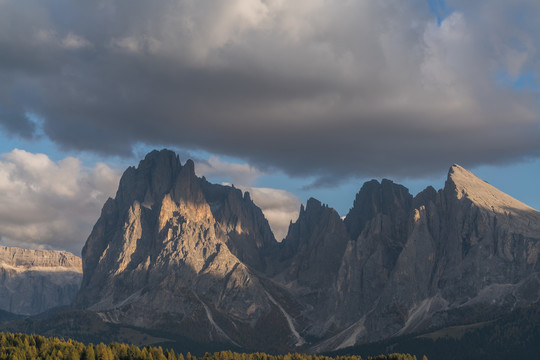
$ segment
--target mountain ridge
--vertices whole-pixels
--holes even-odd
[[[68,252],[63,251],[23,249],[12,247],[0,246],[0,294],[0,309],[16,314],[27,315],[34,315],[55,307],[70,305],[77,293],[82,276],[82,264],[80,258]]]
[[[247,348],[261,346],[265,349],[291,350],[301,348],[317,351],[331,350],[441,326],[450,318],[459,323],[462,309],[483,305],[498,309],[510,306],[524,306],[540,298],[539,270],[540,234],[536,222],[540,213],[496,189],[458,165],[451,166],[444,188],[436,192],[431,186],[414,196],[403,186],[386,179],[369,181],[362,186],[348,214],[342,220],[335,210],[313,198],[301,206],[298,219],[290,225],[286,238],[280,244],[276,241],[262,212],[251,200],[249,194],[229,186],[215,185],[195,175],[193,162],[189,160],[183,165],[173,151],[153,151],[135,168],[129,168],[122,177],[116,198],[108,201],[83,251],[83,261],[87,269],[76,306],[103,313],[109,320],[138,326],[159,327],[175,318],[180,327],[197,324],[197,331],[180,332],[197,340],[210,341],[217,339]]]
[[[387,179],[367,181],[360,189],[348,214],[342,219],[334,209],[313,198],[301,205],[298,219],[290,224],[288,234],[281,243],[277,242],[262,211],[251,199],[249,194],[231,186],[217,185],[195,175],[193,160],[182,164],[174,151],[152,151],[135,167],[128,168],[122,176],[115,198],[108,199],[82,251],[84,273],[81,287],[74,304],[75,308],[94,312],[108,322],[152,330],[166,329],[172,334],[200,342],[220,342],[247,349],[282,352],[293,351],[328,351],[466,322],[471,317],[488,320],[511,309],[528,306],[540,300],[540,213],[497,189],[455,163],[450,169],[444,187],[438,191],[430,186],[414,196],[403,186]]]

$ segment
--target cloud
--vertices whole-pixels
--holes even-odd
[[[231,163],[220,160],[217,156],[210,156],[208,160],[198,159],[196,169],[197,175],[202,176],[224,178],[238,186],[249,186],[253,184],[256,179],[264,173],[248,164]]]
[[[79,160],[71,157],[55,162],[43,154],[35,154],[16,149],[0,157],[0,191],[3,195],[0,199],[0,240],[3,245],[27,248],[42,248],[63,249],[79,254],[85,241],[100,213],[100,209],[107,198],[114,195],[121,174],[102,163],[97,163],[93,168],[84,168]]]
[[[277,241],[281,242],[286,237],[290,223],[298,218],[301,202],[296,195],[281,189],[267,188],[244,186],[237,186],[243,191],[249,192],[252,200],[263,212],[272,230]],[[225,185],[231,185],[228,183],[222,183]]]
[[[268,188],[255,188],[254,187],[242,189],[249,191],[252,199],[262,210],[270,225],[276,239],[280,242],[287,234],[290,222],[294,221],[298,218],[301,202],[295,195],[284,190]]]
[[[537,92],[528,89],[516,90],[496,82],[502,73],[517,81],[524,73],[539,81],[540,5],[526,0],[507,2],[447,0],[444,15],[439,22],[426,1],[372,0],[335,1],[305,0],[286,2],[281,0],[187,1],[79,1],[60,4],[52,0],[0,1],[0,122],[6,131],[29,137],[34,129],[24,114],[32,112],[44,119],[43,131],[61,147],[128,156],[137,144],[180,147],[239,157],[259,169],[277,168],[291,175],[321,177],[313,184],[325,184],[356,176],[421,176],[445,169],[456,161],[468,167],[540,156],[540,122]]]

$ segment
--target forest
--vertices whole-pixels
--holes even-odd
[[[0,360],[31,360],[35,359],[52,360],[162,360],[363,360],[360,356],[349,355],[332,357],[319,355],[298,354],[272,355],[264,353],[239,353],[228,351],[224,351],[212,353],[207,353],[200,357],[194,356],[188,352],[184,354],[180,353],[176,354],[173,350],[165,350],[161,347],[148,346],[141,348],[134,345],[115,343],[107,345],[103,343],[86,345],[70,339],[66,340],[54,337],[49,338],[37,335],[7,333],[1,332],[0,337]],[[391,354],[365,358],[369,360],[417,360],[416,356],[405,354]]]

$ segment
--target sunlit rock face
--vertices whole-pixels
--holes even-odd
[[[540,299],[539,263],[540,245],[540,213],[496,189],[457,165],[451,167],[444,189],[437,191],[430,187],[413,197],[406,188],[389,180],[367,182],[360,190],[348,215],[342,220],[335,210],[312,198],[300,210],[298,220],[290,225],[288,235],[281,244],[276,241],[262,212],[252,201],[249,194],[229,186],[215,185],[195,176],[193,162],[189,160],[183,165],[173,151],[150,152],[137,168],[126,169],[115,198],[108,200],[82,252],[84,276],[75,306],[99,312],[105,320],[149,328],[162,329],[201,341],[220,341],[250,349],[284,351],[299,350],[323,351],[447,325],[488,319],[517,306],[524,306]]]
[[[263,254],[276,244],[269,226],[260,209],[254,205],[249,196],[234,188],[211,184],[195,176],[193,162],[188,160],[183,166],[173,151],[150,152],[137,168],[130,168],[124,173],[115,199],[109,199],[82,252],[84,272],[82,287],[76,302],[77,306],[100,312],[109,320],[143,327],[164,328],[203,341],[219,341],[246,346],[259,346],[263,339],[253,338],[251,331],[258,331],[261,336],[273,325],[288,327],[282,315],[275,316],[280,311],[263,285],[255,272],[265,270],[266,262]],[[287,331],[283,337],[277,336],[276,341],[288,346]]]
[[[0,309],[16,314],[33,315],[58,307],[70,305],[77,294],[82,277],[82,271],[81,258],[65,251],[31,250],[0,246]]]

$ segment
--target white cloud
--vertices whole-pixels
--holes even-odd
[[[244,163],[233,163],[222,161],[218,156],[212,156],[206,161],[198,161],[195,169],[198,176],[225,178],[229,182],[239,187],[252,185],[256,179],[263,175],[263,172],[248,164]]]
[[[294,221],[298,218],[301,202],[296,195],[281,189],[252,187],[246,186],[238,186],[241,190],[249,192],[252,200],[263,212],[272,230],[277,241],[284,239],[287,234],[290,222]],[[224,185],[231,185],[225,182]]]
[[[10,246],[17,246],[25,248],[44,248],[65,249],[78,254],[100,213],[100,209],[107,198],[114,195],[121,174],[100,162],[92,168],[83,168],[79,159],[71,157],[55,162],[43,154],[35,154],[16,149],[2,155],[0,159],[0,217],[0,243]]]
[[[268,221],[277,240],[280,241],[287,235],[289,225],[291,221],[295,221],[298,218],[301,202],[295,195],[284,190],[268,188],[255,188],[246,188],[245,190],[249,191],[253,201],[260,207]]]

